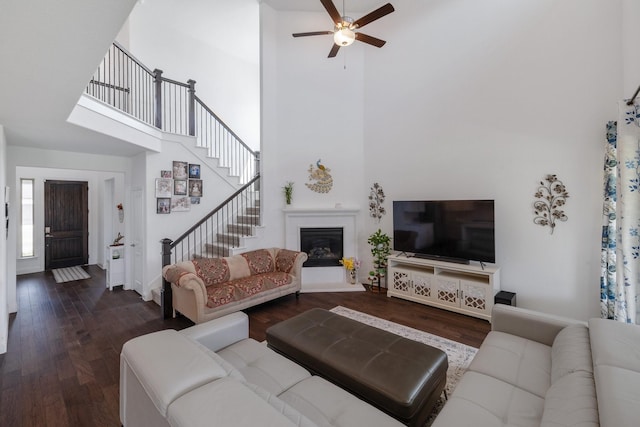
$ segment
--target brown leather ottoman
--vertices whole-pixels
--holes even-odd
[[[364,324],[322,309],[313,309],[268,328],[266,333],[269,347],[291,359],[314,373],[338,385],[410,426],[423,426],[445,387],[448,363],[446,354],[440,350]]]

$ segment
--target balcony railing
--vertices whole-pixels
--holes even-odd
[[[170,133],[195,136],[197,146],[208,148],[208,156],[219,159],[218,165],[229,168],[231,176],[238,176],[242,185],[248,182],[257,174],[257,153],[249,147],[199,98],[195,94],[195,80],[189,80],[185,83],[163,77],[163,71],[158,69],[152,70],[144,65],[115,41],[95,72],[86,89],[87,94],[120,110],[148,124]]]

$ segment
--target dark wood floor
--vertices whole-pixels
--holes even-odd
[[[88,266],[86,269],[93,278],[64,284],[56,284],[50,272],[18,276],[17,284],[18,313],[10,316],[8,352],[0,357],[0,426],[119,426],[119,354],[124,343],[133,337],[167,328],[181,329],[192,324],[187,318],[160,320],[158,306],[152,302],[144,302],[137,293],[116,288],[111,292],[106,289],[104,272],[98,266]],[[478,347],[490,329],[489,322],[369,292],[303,294],[298,298],[290,296],[247,310],[250,320],[250,335],[257,340],[264,340],[266,327],[313,307],[331,308],[340,305]]]

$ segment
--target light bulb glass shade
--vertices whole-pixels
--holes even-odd
[[[337,45],[342,46],[347,46],[351,44],[355,41],[355,34],[352,30],[347,27],[338,30],[334,32],[334,41]]]

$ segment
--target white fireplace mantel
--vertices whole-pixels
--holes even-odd
[[[287,208],[283,209],[285,217],[285,248],[293,250],[300,250],[300,228],[343,228],[343,253],[345,257],[357,257],[357,234],[356,219],[361,209],[354,207],[346,207],[344,208]],[[346,281],[344,267],[304,267],[302,273],[302,283],[303,291],[311,292],[318,291],[313,289],[325,289],[334,291],[340,288],[349,287]]]

